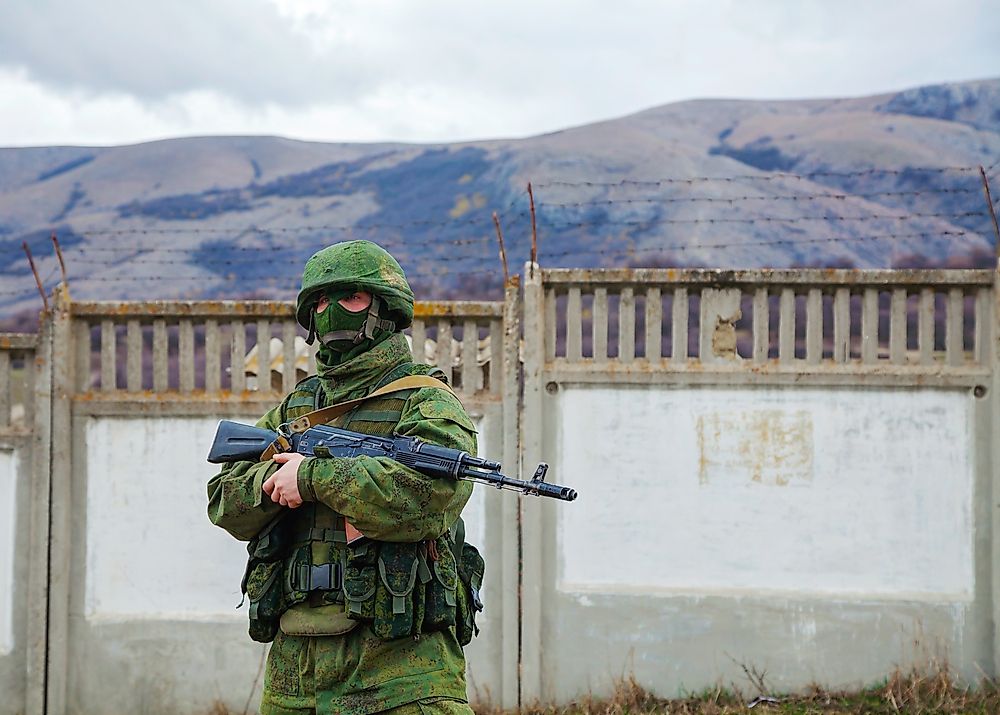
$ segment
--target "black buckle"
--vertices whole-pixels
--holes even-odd
[[[310,591],[337,591],[342,589],[343,583],[341,564],[337,563],[328,563],[317,565],[301,565],[298,569],[297,590]]]

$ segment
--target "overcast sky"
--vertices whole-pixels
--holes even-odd
[[[530,135],[617,116],[678,100],[707,97],[790,98],[863,95],[932,83],[1000,76],[1000,8],[996,0],[369,0],[3,0],[0,13],[0,146],[125,143],[175,136],[219,134],[269,134],[330,141],[442,141]]]

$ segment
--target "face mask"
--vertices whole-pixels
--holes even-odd
[[[340,305],[338,301],[353,294],[355,291],[330,291],[326,293],[329,303],[322,313],[315,314],[315,328],[317,336],[322,344],[335,352],[342,353],[352,349],[360,344],[364,338],[364,326],[369,314],[369,307],[357,312],[350,312]]]

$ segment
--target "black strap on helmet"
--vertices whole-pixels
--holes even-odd
[[[316,337],[315,314],[315,310],[311,310],[307,311],[309,316],[308,333],[306,340],[306,345],[312,345],[315,341]]]
[[[395,322],[389,319],[384,319],[379,316],[381,301],[376,294],[372,294],[372,300],[368,312],[368,316],[357,337],[353,338],[355,343],[360,343],[363,338],[374,338],[375,329],[381,329],[391,333],[395,331]]]

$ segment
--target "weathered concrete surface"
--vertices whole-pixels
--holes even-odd
[[[860,600],[892,598],[961,602],[971,599],[973,582],[972,535],[971,397],[965,392],[743,389],[630,390],[619,388],[562,388],[558,396],[560,467],[583,497],[560,514],[561,590],[680,591],[701,595],[717,592],[783,592],[792,595],[841,595]],[[595,439],[595,414],[605,438]]]
[[[516,598],[516,593],[508,594],[503,591],[499,557],[501,545],[500,516],[503,501],[518,498],[509,492],[501,492],[484,485],[476,485],[462,516],[466,526],[466,540],[478,548],[486,560],[486,572],[481,596],[487,608],[476,620],[482,632],[466,649],[468,690],[471,700],[483,702],[496,702],[500,688],[500,665],[502,656],[501,617],[503,603],[506,598]],[[479,456],[500,459],[503,448],[503,435],[500,426],[501,414],[498,403],[489,406],[484,410],[473,409],[473,420],[478,431],[477,439]],[[515,470],[507,470],[506,474],[513,474]]]
[[[709,364],[732,360],[738,360],[735,324],[741,317],[741,291],[737,289],[704,289],[701,294],[700,313],[700,325],[704,326],[701,331],[700,359],[702,363]]]
[[[254,704],[261,688],[255,677],[265,648],[246,636],[246,608],[235,610],[246,556],[245,546],[207,521],[205,485],[216,469],[204,460],[217,417],[158,417],[94,416],[77,418],[75,427],[78,450],[74,456],[74,502],[81,505],[74,515],[75,552],[71,577],[68,696],[69,713],[206,713],[216,700],[241,713],[249,697]],[[480,622],[485,634],[467,649],[472,694],[488,700],[494,692],[500,640],[491,638],[490,614]],[[478,486],[465,512],[469,542],[480,545],[489,562],[491,538],[487,522],[499,509],[499,500],[517,498]],[[481,454],[499,453],[500,430],[490,427],[499,416],[495,409],[475,413]],[[493,614],[500,611],[500,591],[491,584],[500,575],[488,568],[484,594]],[[256,414],[236,418],[252,423]]]
[[[967,678],[992,669],[989,590],[979,587],[990,571],[973,545],[980,514],[972,502],[988,488],[975,446],[975,400],[969,391],[908,389],[690,388],[561,385],[546,400],[546,435],[553,470],[582,494],[572,507],[550,513],[556,525],[546,546],[545,609],[541,633],[544,698],[560,700],[588,691],[605,692],[614,678],[632,671],[641,683],[664,695],[744,680],[741,664],[764,670],[775,689],[802,688],[815,681],[832,687],[867,684],[898,666],[944,656]]]
[[[10,655],[14,647],[14,633],[13,629],[14,611],[14,570],[17,511],[17,499],[19,492],[16,466],[18,455],[15,450],[0,450],[0,490],[6,497],[0,504],[0,656]]]
[[[0,489],[5,496],[0,502],[0,695],[0,715],[23,713],[25,705],[26,665],[26,633],[24,613],[26,604],[28,523],[28,462],[23,448],[0,444]]]
[[[991,653],[966,640],[965,632],[986,622],[966,604],[935,604],[926,602],[825,600],[780,597],[662,596],[554,593],[542,634],[545,696],[562,701],[587,692],[608,693],[615,678],[632,673],[642,685],[665,697],[732,683],[748,692],[756,692],[742,671],[742,664],[766,673],[767,683],[776,693],[805,688],[816,682],[832,688],[852,688],[871,684],[892,672],[896,665],[925,664],[948,657],[949,664],[970,680],[981,676],[976,666],[990,661]]]
[[[172,715],[176,713],[204,714],[210,712],[215,702],[220,702],[234,712],[242,712],[250,700],[250,712],[256,712],[260,689],[257,674],[267,646],[250,641],[243,622],[222,623],[166,620],[137,620],[115,623],[100,623],[71,617],[70,626],[71,651],[66,710],[71,714],[123,715],[127,714]]]
[[[237,621],[246,615],[236,611],[246,556],[245,546],[209,522],[206,513],[206,483],[219,469],[204,460],[218,420],[211,418],[128,419],[130,418],[91,418],[86,426],[87,470],[87,572],[84,616],[90,620],[211,618]]]

